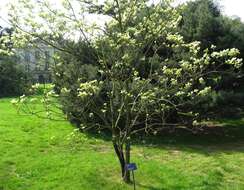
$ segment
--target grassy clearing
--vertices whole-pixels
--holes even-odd
[[[57,122],[39,119],[31,116],[18,115],[10,103],[10,99],[0,99],[0,189],[7,190],[99,190],[132,190],[132,186],[123,184],[120,179],[120,174],[119,165],[111,146],[110,142],[103,138],[95,138],[94,136],[82,134],[76,134],[73,127],[67,122]],[[162,140],[148,139],[145,146],[134,145],[132,151],[132,160],[137,163],[139,168],[136,172],[137,190],[144,190],[238,190],[244,190],[244,141],[238,130],[239,138],[221,136],[208,138],[193,137],[188,135],[174,138],[169,137]],[[232,121],[229,120],[225,123],[239,126],[244,126],[244,120]]]

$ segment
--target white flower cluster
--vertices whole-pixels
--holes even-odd
[[[79,88],[78,89],[78,96],[82,98],[82,99],[87,97],[92,96],[97,93],[99,92],[100,88],[99,89],[99,84],[97,80],[92,80],[94,81],[84,82],[86,83],[81,83]]]

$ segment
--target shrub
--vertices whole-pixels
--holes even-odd
[[[97,79],[98,75],[96,65],[98,65],[97,57],[94,49],[87,44],[86,42],[82,41],[75,43],[67,41],[66,40],[66,44],[72,51],[77,53],[71,54],[63,52],[57,52],[56,61],[57,63],[53,69],[53,84],[55,85],[54,89],[58,94],[62,94],[66,89],[70,89],[68,94],[67,92],[65,96],[61,96],[60,101],[61,102],[63,111],[67,114],[69,120],[73,123],[79,125],[83,119],[90,117],[86,114],[85,116],[82,107],[82,102],[78,94],[77,88],[79,88],[81,82]]]

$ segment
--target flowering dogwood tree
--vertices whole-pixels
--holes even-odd
[[[81,0],[77,1],[63,0],[59,8],[55,7],[47,1],[43,0],[34,1],[28,0],[21,0],[18,6],[12,5],[11,21],[16,30],[16,39],[22,40],[25,35],[30,41],[37,38],[63,53],[67,53],[75,57],[76,53],[64,45],[64,39],[75,40],[79,38],[85,41],[96,50],[94,55],[98,58],[94,79],[90,79],[80,76],[77,80],[79,84],[75,89],[67,83],[61,84],[61,89],[57,98],[63,99],[73,93],[78,103],[71,106],[79,108],[81,125],[83,129],[92,128],[99,131],[105,129],[110,131],[112,135],[112,143],[121,166],[121,174],[124,181],[129,182],[130,178],[129,173],[126,169],[126,164],[130,163],[130,146],[132,137],[137,133],[144,132],[151,134],[155,134],[164,127],[177,124],[186,125],[189,117],[192,124],[198,119],[200,114],[193,106],[202,101],[211,93],[221,77],[221,69],[222,65],[228,65],[229,72],[233,72],[241,66],[241,59],[235,58],[240,52],[236,49],[229,49],[216,52],[213,47],[200,54],[200,46],[199,42],[186,43],[182,37],[176,32],[176,28],[181,18],[175,9],[171,5],[171,1],[162,1],[154,5],[146,0],[106,0],[101,3],[91,0]],[[102,15],[104,25],[100,26],[87,20],[91,14],[97,16]],[[68,77],[68,69],[55,73],[55,77]],[[180,121],[176,118],[177,122],[168,119],[172,114],[184,118]],[[57,68],[62,66],[62,60],[57,56]],[[66,111],[67,116],[73,114]],[[33,10],[36,15],[30,15]]]

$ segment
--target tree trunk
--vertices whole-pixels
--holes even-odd
[[[114,141],[113,143],[114,149],[117,156],[119,160],[121,168],[121,174],[122,178],[123,178],[125,171],[125,162],[123,152],[122,147],[119,147]]]
[[[125,164],[129,164],[130,162],[130,142],[128,141],[126,142],[125,153]],[[127,183],[131,182],[130,177],[130,171],[129,171],[125,169],[124,178],[123,178],[126,183]]]
[[[128,143],[126,143],[125,152],[125,156],[127,157],[124,157],[124,155],[123,146],[119,146],[117,143],[113,142],[113,146],[116,154],[119,160],[121,168],[121,175],[123,180],[127,183],[131,182],[130,181],[130,175],[129,171],[126,170],[126,164],[130,163],[130,144]]]

